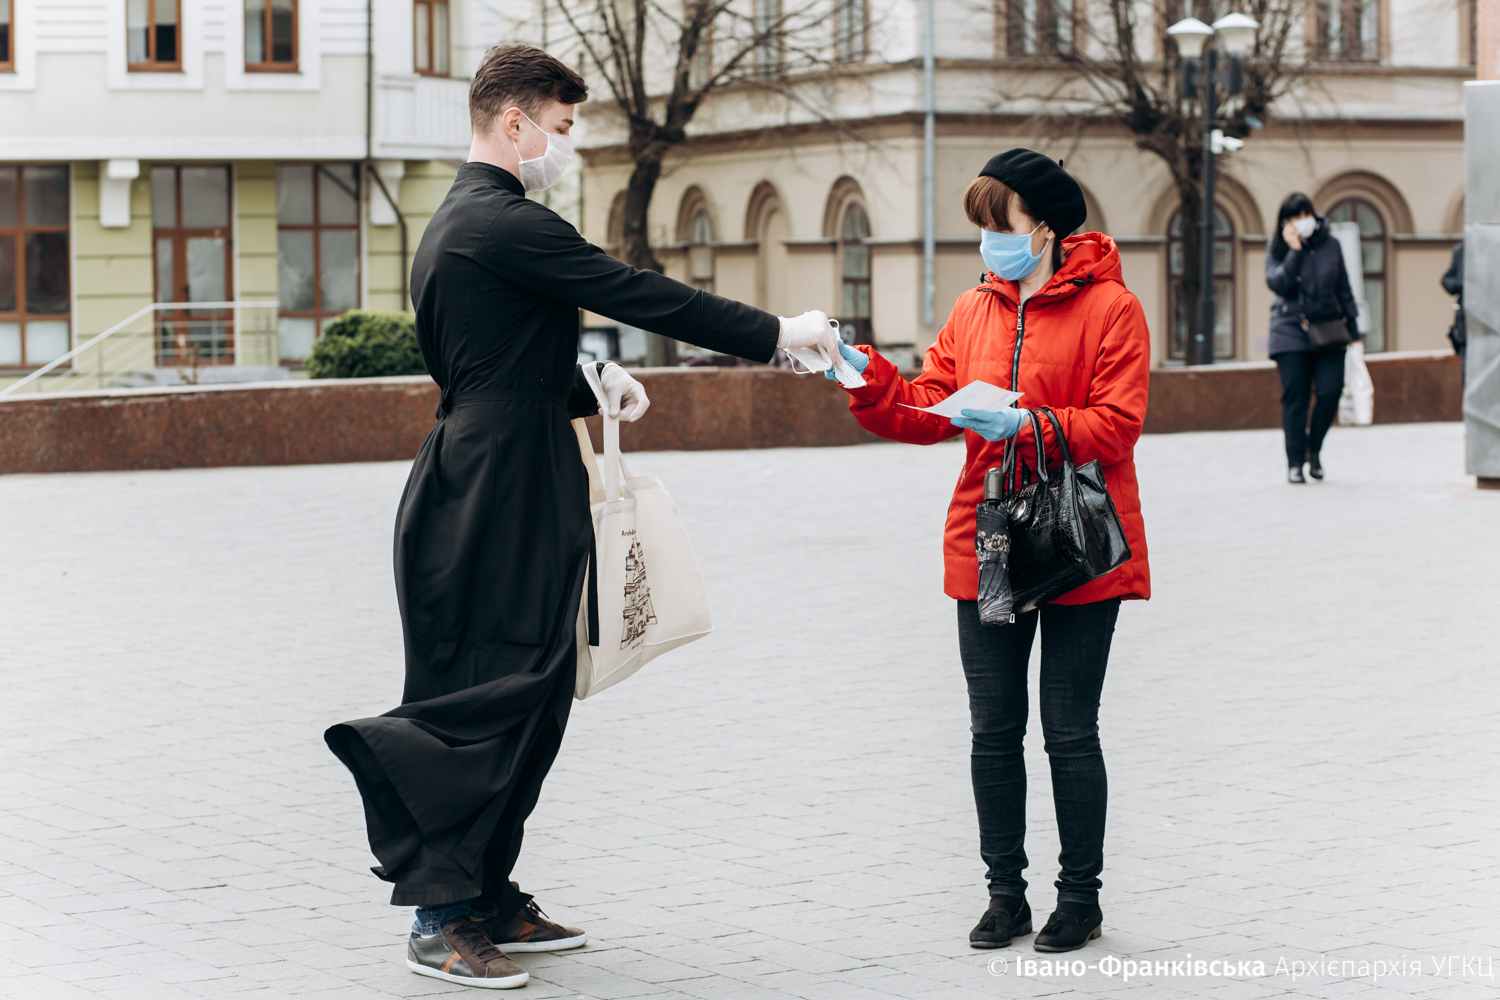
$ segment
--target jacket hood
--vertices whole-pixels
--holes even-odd
[[[1068,237],[1061,242],[1066,256],[1061,267],[1036,294],[1068,295],[1090,284],[1112,281],[1124,286],[1119,252],[1116,242],[1104,233],[1092,232]],[[991,272],[985,272],[984,283],[1014,301],[1018,298],[1018,283],[997,277]]]

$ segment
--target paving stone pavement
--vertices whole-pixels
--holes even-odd
[[[1441,424],[1335,429],[1326,449],[1329,481],[1298,488],[1283,484],[1276,433],[1148,436],[1138,448],[1156,598],[1123,607],[1104,698],[1102,733],[1112,783],[1102,938],[1073,957],[1089,969],[1028,967],[1030,939],[993,954],[966,947],[985,897],[968,776],[966,707],[951,602],[941,595],[939,529],[963,454],[956,444],[639,455],[634,463],[663,477],[691,526],[714,601],[718,631],[576,709],[563,750],[532,821],[517,876],[554,917],[590,930],[585,950],[519,958],[534,976],[521,997],[870,1000],[1061,995],[1226,997],[1494,997],[1500,940],[1500,744],[1496,740],[1500,493],[1479,492],[1461,474],[1462,428]],[[354,783],[320,741],[326,725],[392,708],[401,691],[400,640],[389,562],[392,516],[406,468],[394,464],[0,477],[0,998],[419,997],[462,990],[408,973],[402,947],[409,919],[372,875]],[[1032,907],[1049,911],[1057,841],[1038,726],[1028,738]],[[1213,959],[1265,963],[1222,977],[1167,963]]]

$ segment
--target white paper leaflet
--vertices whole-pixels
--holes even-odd
[[[1001,388],[983,381],[975,381],[966,385],[941,401],[929,407],[916,407],[905,404],[899,405],[944,417],[959,417],[964,409],[988,412],[997,412],[1013,404],[1025,394]]]

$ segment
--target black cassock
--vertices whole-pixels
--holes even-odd
[[[586,475],[570,419],[598,411],[577,366],[580,308],[683,341],[757,361],[771,360],[779,333],[776,316],[622,263],[589,244],[559,215],[526,197],[516,176],[491,164],[467,163],[432,219],[414,257],[411,284],[420,349],[443,395],[437,422],[417,455],[398,509],[395,537],[395,575],[405,643],[406,677],[402,706],[381,716],[335,725],[324,736],[332,751],[351,769],[363,798],[370,844],[396,905],[437,905],[471,899],[517,907],[526,899],[509,885],[526,820],[562,739],[574,688],[576,622],[593,544]]]

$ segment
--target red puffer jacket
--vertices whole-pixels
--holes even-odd
[[[1020,407],[1048,406],[1056,413],[1076,464],[1099,460],[1133,555],[1117,570],[1057,598],[1056,604],[1081,604],[1113,598],[1148,599],[1150,591],[1146,541],[1132,454],[1146,413],[1149,373],[1149,332],[1141,305],[1122,283],[1119,253],[1112,238],[1093,232],[1065,239],[1063,267],[1017,311],[1017,285],[988,273],[986,283],[961,295],[925,359],[922,374],[911,383],[901,378],[892,364],[873,350],[864,375],[868,385],[850,391],[852,412],[861,425],[886,439],[929,445],[962,432],[945,419],[897,405],[929,406],[976,379],[1024,392]],[[966,435],[967,457],[948,511],[945,534],[945,593],[958,600],[976,600],[975,506],[982,499],[984,472],[1002,461],[1005,442],[990,442],[970,431]],[[1051,425],[1042,419],[1049,468],[1062,461]],[[1034,456],[1034,433],[1028,420],[1019,435],[1021,457]]]

